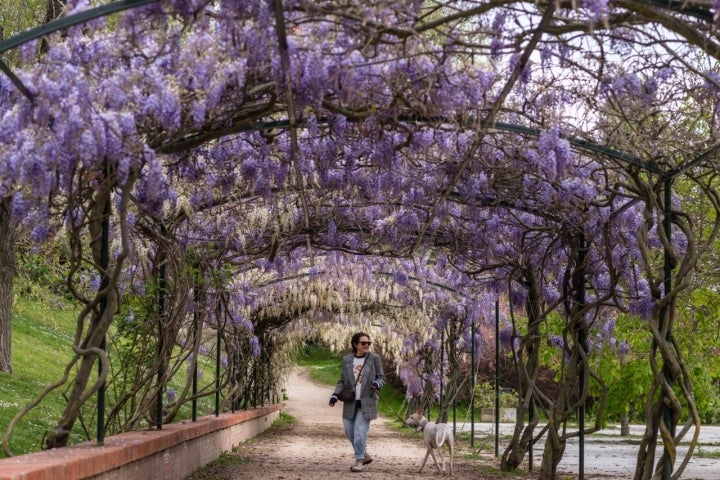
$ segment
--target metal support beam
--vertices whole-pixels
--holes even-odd
[[[216,340],[216,354],[215,377],[215,417],[219,416],[220,412],[220,387],[221,383],[220,381],[221,359],[221,347],[222,335],[220,327],[220,320],[222,313],[222,309],[219,299],[216,308],[217,329]]]
[[[582,351],[585,357],[588,351],[587,342],[588,327],[584,318],[584,311],[586,300],[586,260],[588,249],[584,234],[580,233],[578,240],[577,263],[574,275],[574,282],[576,307],[578,315],[576,327],[578,330],[578,346]],[[585,456],[585,407],[584,396],[586,388],[585,362],[579,362],[580,371],[578,375],[580,404],[578,410],[579,449],[578,480],[584,480]]]
[[[499,407],[500,391],[499,378],[500,368],[499,364],[500,360],[500,355],[499,351],[500,347],[500,342],[499,338],[500,334],[499,321],[499,300],[497,298],[495,304],[495,451],[495,457],[499,457],[499,428],[500,406]]]
[[[107,314],[108,294],[108,288],[110,284],[110,280],[108,274],[110,263],[110,226],[111,204],[110,197],[104,199],[102,223],[101,221],[100,266],[102,273],[99,291],[103,293],[99,303],[100,305],[99,317],[102,321],[103,317]],[[104,380],[100,386],[97,393],[97,445],[104,445],[105,429],[105,411],[106,389],[106,381]],[[104,369],[108,369],[110,365],[103,365],[102,358],[98,358],[98,376],[102,375]],[[107,352],[106,343],[106,335],[102,336],[100,347],[103,351]],[[104,172],[107,178],[108,172],[108,166],[106,162]]]
[[[97,18],[121,11],[134,8],[152,3],[158,2],[160,0],[120,0],[99,7],[93,8],[48,22],[40,26],[25,31],[0,42],[0,53],[1,53],[33,40],[37,39],[45,35]]]
[[[156,417],[156,429],[161,431],[163,423],[163,396],[165,389],[165,381],[164,342],[165,331],[164,330],[165,308],[166,281],[167,273],[166,269],[167,262],[164,255],[158,268],[157,289],[158,336],[157,357],[158,370],[157,375]],[[161,227],[161,234],[166,235],[166,230],[163,224]]]
[[[97,18],[121,11],[156,2],[160,0],[121,0],[109,4],[87,10],[51,21],[39,26],[25,31],[0,42],[0,54],[11,49],[51,33]],[[32,102],[35,97],[16,75],[12,71],[8,65],[0,58],[0,70],[7,75],[20,92]]]
[[[8,65],[0,58],[0,70],[5,73],[22,94],[26,97],[32,102],[34,101],[34,96],[32,93],[12,71]]]
[[[669,242],[671,242],[672,226],[672,212],[671,208],[672,194],[672,179],[666,178],[664,182],[664,216],[663,225],[665,233]],[[666,249],[664,255],[664,297],[670,295],[672,288],[672,268],[670,256]],[[673,438],[675,438],[676,426],[671,409],[666,402],[662,407],[662,420]],[[664,447],[662,458],[663,464],[663,480],[670,480],[673,467],[670,451],[664,441],[663,443]],[[662,370],[666,381],[671,387],[673,384],[672,376],[667,365],[663,365]],[[663,330],[665,321],[667,321],[670,314],[667,305],[661,315],[659,328]],[[668,340],[673,336],[669,327],[665,338]]]
[[[470,434],[470,444],[471,448],[474,448],[475,431],[475,397],[476,375],[475,346],[475,337],[476,331],[475,320],[473,319],[471,326],[471,398],[471,411]]]

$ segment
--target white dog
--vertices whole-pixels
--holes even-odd
[[[406,419],[405,424],[411,427],[416,427],[416,431],[424,431],[424,441],[427,451],[418,473],[422,472],[429,456],[432,455],[435,466],[445,474],[445,461],[442,455],[442,446],[447,445],[449,450],[450,460],[450,466],[449,471],[451,477],[453,474],[453,461],[454,439],[452,430],[448,424],[429,422],[427,418],[423,415],[423,410],[421,409]],[[436,448],[442,463],[442,470],[438,465],[434,452]]]

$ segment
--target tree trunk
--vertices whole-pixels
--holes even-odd
[[[674,393],[672,386],[684,381],[680,371],[679,354],[672,349],[669,341],[655,336],[657,346],[651,349],[651,366],[656,378],[647,401],[646,426],[646,431],[640,444],[635,475],[635,480],[647,480],[654,477],[663,479],[663,473],[666,469],[672,475],[675,469],[675,461],[677,457],[677,445],[675,437],[675,429],[683,409],[681,401]],[[654,358],[656,350],[662,352],[663,367],[658,366]],[[653,469],[656,448],[662,448],[663,454]],[[695,410],[693,398],[684,397],[685,402],[690,403],[688,407],[691,411]],[[660,439],[662,440],[661,447],[657,447]],[[690,386],[686,385],[686,390],[691,391]]]
[[[101,277],[100,287],[95,296],[85,307],[79,317],[76,339],[80,339],[80,333],[86,328],[86,333],[80,344],[73,347],[79,362],[63,414],[57,425],[44,440],[43,449],[63,447],[67,445],[73,427],[80,413],[80,409],[105,382],[108,371],[108,362],[102,345],[119,305],[117,278],[127,257],[127,248],[125,234],[126,225],[121,222],[120,232],[122,251],[111,260],[109,245],[110,231],[110,218],[112,210],[112,192],[116,185],[115,177],[109,175],[106,169],[104,182],[94,194],[89,203],[91,207],[88,219],[87,228],[90,235],[92,256]],[[125,186],[118,209],[120,218],[125,218],[129,193],[132,189],[132,184],[128,182]],[[71,249],[81,250],[82,236],[78,232],[70,233]],[[103,371],[94,382],[90,385],[96,359],[105,357],[101,363]],[[82,258],[76,254],[74,258]]]
[[[541,322],[539,316],[542,310],[540,296],[532,272],[526,272],[526,285],[528,292],[526,311],[528,316],[528,324],[527,333],[523,339],[523,344],[518,355],[515,359],[519,382],[518,388],[520,397],[523,401],[519,404],[513,438],[503,453],[501,461],[501,471],[511,471],[517,469],[524,458],[538,422],[533,391],[533,386],[538,372],[540,340],[540,328]],[[530,418],[526,427],[524,423],[528,412]],[[524,352],[528,356],[525,360],[523,356]]]
[[[12,335],[12,318],[13,284],[16,270],[15,257],[15,242],[16,232],[11,217],[11,210],[12,199],[8,197],[0,201],[0,371],[7,373],[12,373],[11,357]]]
[[[437,422],[447,423],[450,409],[454,403],[463,377],[461,373],[459,358],[457,347],[461,339],[461,334],[465,319],[454,316],[449,323],[445,348],[448,367],[448,380],[445,391],[442,397]]]
[[[577,415],[581,436],[588,432],[585,426],[585,406],[587,398],[589,373],[587,341],[588,333],[588,326],[585,319],[586,296],[585,292],[587,247],[584,235],[580,234],[569,241],[575,251],[574,262],[569,265],[571,282],[564,287],[566,298],[566,310],[569,316],[564,332],[567,332],[566,338],[573,339],[565,348],[571,347],[568,360],[561,369],[562,377],[559,383],[559,390],[554,401],[546,399],[545,401],[549,406],[549,420],[547,434],[540,471],[538,479],[556,479],[558,465],[562,459],[567,443],[567,423],[572,416]],[[605,397],[603,393],[598,412],[594,430],[598,428],[601,422]]]
[[[566,441],[565,437],[560,435],[554,428],[548,429],[547,439],[545,443],[542,459],[540,471],[538,475],[538,480],[553,480],[557,478],[557,467],[562,459],[566,446]]]
[[[626,412],[621,418],[620,420],[620,424],[621,436],[625,437],[630,435],[630,429],[629,416]]]
[[[47,0],[46,5],[45,17],[43,23],[48,23],[61,17],[67,2],[66,0]],[[46,36],[43,36],[40,42],[39,52],[42,56],[47,53],[49,49],[48,41]]]
[[[512,471],[518,468],[522,462],[527,452],[533,437],[534,431],[538,423],[538,417],[536,413],[536,409],[528,407],[522,401],[517,411],[516,423],[512,440],[503,453],[501,460],[501,471]],[[527,426],[523,423],[529,412],[534,412],[530,416]],[[534,401],[531,397],[529,405],[534,405]]]
[[[97,308],[85,307],[78,325],[83,323],[82,317],[90,315],[90,322],[86,335],[81,345],[74,347],[81,359],[63,415],[55,428],[45,439],[43,449],[57,448],[66,446],[74,424],[78,417],[81,408],[91,395],[98,390],[105,379],[99,377],[88,391],[88,386],[95,362],[98,358],[106,334],[110,326],[119,302],[115,288],[108,288],[110,275],[109,254],[109,218],[111,210],[111,195],[112,179],[107,179],[104,187],[97,192],[89,224],[89,229],[91,233],[93,257],[102,276],[100,291],[96,295]],[[118,264],[122,261],[118,257]]]
[[[569,417],[574,413],[578,413],[578,404],[571,401],[573,391],[577,391],[578,387],[577,375],[578,369],[573,365],[579,360],[576,353],[565,370],[564,378],[561,382],[561,389],[554,404],[552,404],[548,414],[549,418],[546,437],[538,479],[549,480],[557,478],[557,468],[564,454],[568,437],[565,433]]]
[[[72,389],[62,417],[54,429],[44,440],[43,449],[59,448],[67,446],[72,430],[81,408],[88,399],[90,395],[97,390],[101,382],[96,381],[89,391],[88,385],[93,374],[96,360],[98,356],[91,352],[83,354],[74,380]],[[112,320],[113,313],[117,306],[116,296],[111,293],[108,305],[108,309],[103,315],[91,328],[91,332],[83,346],[83,350],[99,349]]]

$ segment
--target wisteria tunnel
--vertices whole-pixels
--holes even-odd
[[[720,373],[714,366],[698,381],[696,368],[717,352],[718,276],[720,48],[718,2],[642,0],[521,1],[511,0],[127,0],[105,3],[88,0],[48,0],[46,21],[21,30],[0,29],[0,243],[0,349],[3,371],[11,372],[9,333],[15,256],[20,243],[38,251],[60,250],[67,290],[81,307],[66,377],[38,397],[60,388],[66,392],[66,408],[44,439],[44,448],[65,447],[81,415],[97,418],[97,438],[149,424],[161,430],[184,407],[211,396],[217,413],[274,401],[296,353],[309,339],[339,351],[358,328],[371,333],[393,379],[416,405],[439,406],[441,420],[455,403],[471,398],[478,365],[495,372],[506,365],[517,397],[518,429],[501,456],[502,470],[516,470],[538,431],[546,436],[539,478],[554,478],[568,439],[598,431],[609,416],[633,413],[645,423],[634,478],[680,478],[694,451],[700,425],[713,421]],[[642,361],[645,384],[633,403],[618,404],[616,391],[631,360]],[[27,409],[20,410],[2,438],[5,455],[12,455],[11,433]],[[691,442],[686,456],[676,454],[680,441]],[[200,378],[200,359],[215,370]]]

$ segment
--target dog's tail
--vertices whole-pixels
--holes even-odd
[[[440,446],[444,445],[448,433],[447,429],[443,428],[437,428],[435,434],[436,445],[440,447]]]

